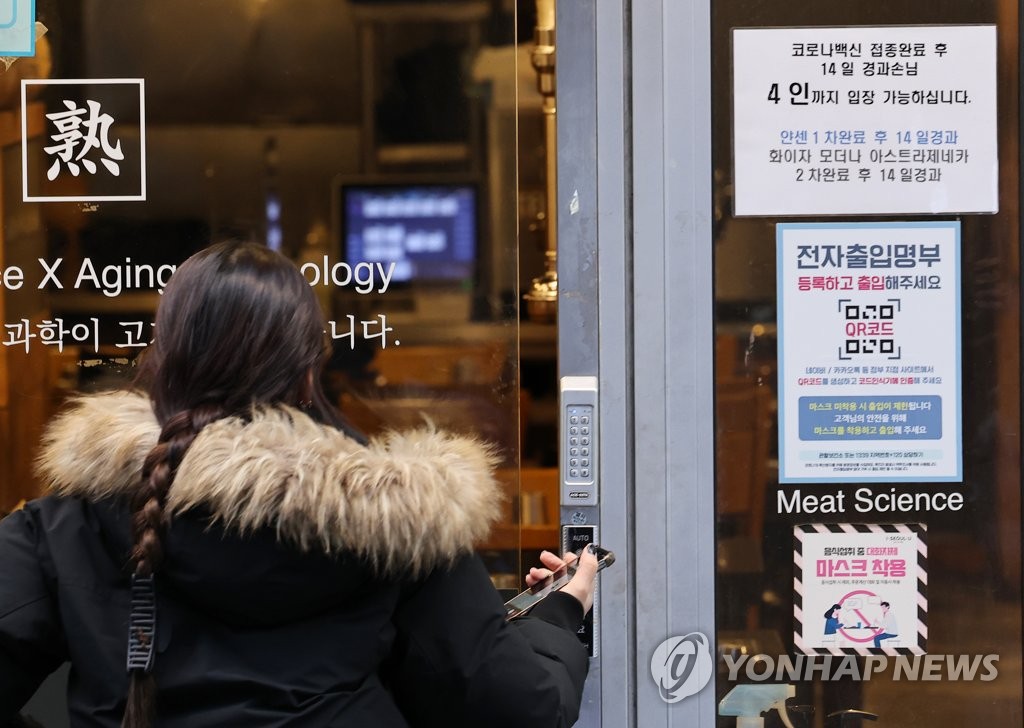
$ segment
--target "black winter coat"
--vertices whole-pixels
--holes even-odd
[[[180,467],[166,507],[174,515],[164,537],[165,557],[157,578],[157,727],[274,726],[388,728],[410,726],[570,726],[577,717],[588,657],[574,634],[583,610],[569,595],[552,595],[529,616],[506,624],[501,601],[471,546],[492,521],[498,496],[486,450],[473,442],[426,430],[364,447],[290,409],[256,413],[251,421],[225,420],[210,425],[196,438]],[[36,501],[0,522],[0,722],[17,712],[51,670],[70,660],[69,702],[72,726],[119,726],[125,703],[130,536],[125,498],[158,431],[146,400],[133,394],[87,397],[49,428],[39,469],[59,494]]]

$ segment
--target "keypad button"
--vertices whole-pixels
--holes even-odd
[[[591,426],[596,425],[595,414],[595,407],[591,405],[574,405],[563,408],[563,421],[565,429],[563,436],[563,460],[567,480],[593,482],[595,468],[591,466],[592,454],[590,446]]]

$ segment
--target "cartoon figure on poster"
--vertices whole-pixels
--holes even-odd
[[[825,620],[824,635],[834,635],[838,630],[844,626],[840,621],[841,605],[837,603],[832,605],[824,614]]]
[[[884,601],[879,604],[882,612],[881,629],[876,633],[873,640],[875,648],[881,648],[881,641],[895,639],[899,633],[898,624],[894,613],[891,611],[889,603]]]
[[[870,643],[876,650],[886,646],[896,646],[899,635],[898,621],[889,601],[880,601],[879,595],[863,590],[846,594],[824,612],[823,642],[835,641],[837,637],[843,641],[844,646],[856,646],[865,647]],[[886,640],[890,640],[885,645],[881,644]]]

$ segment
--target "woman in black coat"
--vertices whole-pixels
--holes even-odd
[[[527,617],[508,623],[500,599],[472,548],[496,518],[501,495],[492,475],[493,453],[479,442],[426,428],[368,443],[347,430],[317,385],[325,352],[322,315],[307,282],[286,259],[256,244],[221,244],[196,254],[173,275],[157,313],[155,337],[139,368],[144,391],[85,396],[50,425],[42,446],[38,471],[55,493],[0,521],[0,722],[18,712],[49,672],[70,660],[69,701],[72,726],[257,727],[570,726],[577,718],[588,658],[575,633],[592,600],[596,559],[585,553],[574,582],[536,607]]]

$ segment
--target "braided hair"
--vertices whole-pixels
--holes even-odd
[[[255,405],[300,405],[315,419],[347,430],[338,412],[326,399],[317,376],[328,354],[323,313],[307,281],[289,260],[261,245],[234,241],[207,247],[180,265],[165,290],[156,315],[154,340],[140,361],[137,383],[148,393],[161,430],[157,442],[144,461],[140,482],[130,501],[132,537],[132,612],[129,619],[128,662],[130,681],[122,728],[148,728],[156,713],[156,686],[152,671],[155,654],[156,596],[154,577],[163,561],[162,534],[167,524],[164,507],[177,470],[188,449],[205,426],[228,415],[247,417]]]

